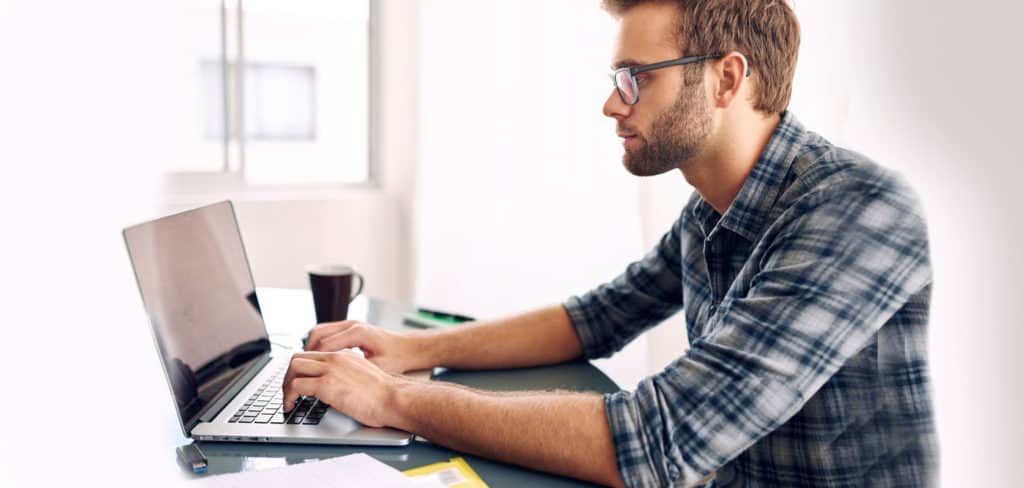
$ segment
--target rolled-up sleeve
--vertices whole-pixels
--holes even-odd
[[[834,196],[813,195],[794,205],[780,218],[760,258],[759,267],[746,294],[738,297],[726,296],[707,323],[708,334],[693,341],[690,350],[660,373],[642,380],[634,392],[623,391],[605,396],[607,417],[612,431],[620,473],[629,486],[691,485],[721,467],[788,420],[852,356],[862,349],[882,326],[916,293],[931,283],[925,225],[915,200],[904,192],[877,189],[873,191],[850,191]]]
[[[645,330],[658,323],[682,308],[681,257],[680,239],[683,223],[682,216],[644,258],[629,265],[623,273],[610,282],[602,285],[579,297],[572,297],[564,304],[583,346],[583,356],[588,359],[607,357],[618,351]]]

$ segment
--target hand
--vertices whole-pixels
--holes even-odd
[[[396,388],[405,380],[398,376],[387,373],[354,351],[347,350],[338,352],[307,352],[297,353],[293,356],[283,383],[283,406],[286,413],[290,412],[299,396],[315,396],[325,403],[365,425],[373,427],[392,426],[396,424],[393,399]]]
[[[332,352],[354,347],[359,347],[370,362],[391,373],[402,374],[411,370],[427,368],[432,366],[424,356],[423,348],[415,343],[415,337],[410,334],[385,330],[372,325],[350,320],[338,322],[323,323],[316,326],[310,333],[304,349],[309,351]]]

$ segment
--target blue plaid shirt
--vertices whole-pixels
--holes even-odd
[[[802,486],[921,486],[935,483],[937,454],[926,354],[926,335],[932,278],[925,221],[913,191],[894,173],[803,128],[793,115],[786,113],[730,208],[721,216],[695,192],[670,231],[648,255],[631,265],[616,279],[565,303],[588,358],[608,357],[642,332],[683,309],[691,347],[663,371],[645,379],[634,389],[604,396],[620,474],[629,486],[692,485],[713,471],[718,473],[709,486],[789,487]]]

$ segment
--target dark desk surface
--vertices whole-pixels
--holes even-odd
[[[237,472],[305,462],[311,459],[322,459],[364,452],[393,467],[403,470],[462,456],[490,487],[515,486],[591,486],[585,483],[473,456],[418,440],[402,447],[325,446],[246,443],[200,443],[209,460],[209,474]],[[472,371],[436,370],[436,380],[453,382],[481,389],[496,390],[557,389],[603,392],[618,391],[618,386],[599,370],[585,360],[553,366],[508,370]],[[258,293],[272,339],[276,342],[294,342],[304,327],[291,324],[312,324],[312,301],[307,290],[260,289]],[[361,297],[351,305],[349,317],[397,330],[408,328],[401,324],[401,317],[410,307],[378,300]]]

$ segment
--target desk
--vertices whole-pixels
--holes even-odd
[[[584,482],[543,473],[458,452],[416,439],[409,446],[397,447],[327,446],[247,443],[200,443],[209,460],[209,475],[260,469],[364,452],[397,469],[403,470],[462,456],[491,487],[516,486],[548,486],[553,487],[592,486]],[[438,370],[436,379],[488,390],[560,389],[605,392],[618,391],[618,386],[599,370],[586,361],[578,361],[552,366],[509,370],[465,371]],[[314,323],[311,298],[308,290],[266,289],[260,288],[258,294],[271,338],[278,345],[295,345],[298,337],[308,329],[308,324]],[[401,323],[402,315],[412,307],[360,296],[350,307],[349,317],[393,330],[409,330]]]

